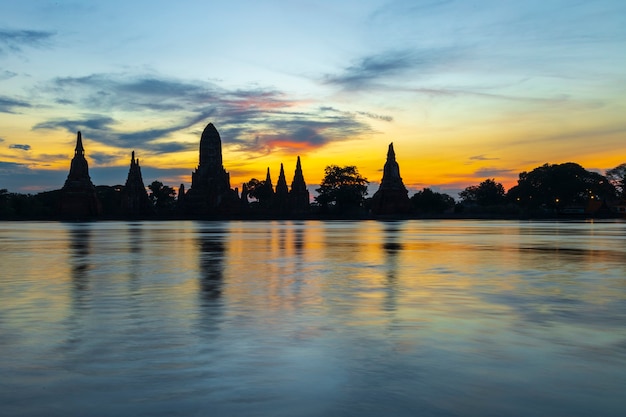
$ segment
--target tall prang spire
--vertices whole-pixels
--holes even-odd
[[[205,128],[201,136],[199,166],[201,168],[207,166],[209,171],[215,172],[222,168],[222,160],[221,139],[219,133],[213,124],[209,123]]]
[[[400,178],[399,166],[396,159],[393,143],[390,143],[388,150],[386,163],[385,163],[383,171],[383,179],[382,177],[380,188],[391,189],[406,190],[401,177]]]
[[[142,177],[141,170],[138,159],[135,159],[135,151],[132,150],[130,166],[124,189],[122,208],[125,214],[133,217],[138,216],[147,216],[153,214],[154,208],[148,197]]]
[[[74,156],[71,161],[69,174],[61,191],[59,210],[60,216],[68,218],[92,218],[101,214],[101,205],[97,197],[96,189],[89,176],[88,163],[85,157],[85,153],[82,141],[82,135],[78,130]]]
[[[182,213],[196,217],[212,216],[219,213],[231,215],[239,210],[239,199],[234,190],[230,189],[230,178],[229,174],[222,165],[221,137],[213,124],[209,123],[202,132],[199,149],[199,164],[197,168],[192,174],[192,181],[190,189],[185,195],[184,204],[178,204]]]
[[[278,181],[276,187],[276,193],[278,197],[279,193],[281,195],[287,195],[288,193],[288,188],[285,175],[284,170],[283,164],[281,163],[279,176]]]
[[[296,167],[291,185],[291,189],[289,193],[290,210],[293,216],[303,216],[307,214],[310,208],[309,193],[304,178],[301,163],[300,156],[297,157]]]
[[[404,185],[400,175],[399,166],[396,159],[393,143],[390,143],[387,154],[387,158],[383,170],[383,176],[378,191],[373,195],[371,203],[371,210],[374,215],[395,215],[408,213],[410,206],[410,201],[408,197],[408,191]]]
[[[77,134],[77,140],[75,150],[75,156],[84,156],[84,148],[82,142],[82,135],[80,131],[78,131]]]
[[[80,183],[84,183],[85,187],[93,187],[88,170],[88,163],[85,157],[85,153],[82,141],[82,136],[80,131],[78,131],[74,157],[71,162],[70,169],[65,185],[66,187]]]
[[[273,203],[275,214],[280,216],[284,216],[288,214],[289,208],[289,193],[285,175],[284,168],[283,164],[281,163],[279,176],[277,181],[276,190]]]
[[[267,170],[265,182],[265,186],[273,193],[273,186],[270,174],[270,169],[268,166]]]
[[[303,192],[307,191],[308,192],[304,178],[301,165],[300,156],[298,156],[297,159],[296,168],[294,174],[293,180],[291,186],[291,192]]]

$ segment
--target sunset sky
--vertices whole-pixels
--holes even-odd
[[[425,187],[451,193],[493,177],[508,188],[516,183],[518,173],[546,163],[574,162],[601,173],[626,161],[626,1],[563,1],[549,0],[405,1],[357,0],[336,1],[146,1],[20,1],[0,1],[0,187],[15,192],[36,192],[61,188],[67,175],[77,132],[81,129],[92,180],[96,185],[124,184],[132,150],[139,157],[146,185],[155,179],[176,188],[181,183],[190,186],[191,173],[197,166],[200,134],[209,121],[215,124],[222,138],[225,169],[230,172],[232,188],[254,177],[263,179],[268,166],[275,184],[282,161],[290,184],[297,155],[301,156],[305,179],[312,189],[320,183],[326,165],[355,165],[377,188],[389,143],[393,142],[402,177],[411,194]]]

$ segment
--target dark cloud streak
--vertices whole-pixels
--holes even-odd
[[[0,96],[0,113],[4,113],[15,114],[15,108],[29,108],[32,106],[27,102],[11,98],[4,96]]]
[[[7,51],[16,52],[20,52],[24,46],[35,47],[39,47],[47,45],[48,41],[54,36],[53,32],[33,30],[18,30],[0,29],[0,54],[4,53]]]
[[[27,144],[13,144],[8,146],[11,149],[18,149],[22,150],[27,151],[31,150],[31,146]]]
[[[398,76],[413,73],[416,78],[423,75],[451,62],[456,61],[461,52],[458,48],[432,48],[417,50],[398,50],[386,51],[379,54],[363,57],[354,64],[346,68],[341,74],[327,75],[324,80],[325,83],[339,86],[347,90],[354,90],[376,87],[380,84],[394,79]]]

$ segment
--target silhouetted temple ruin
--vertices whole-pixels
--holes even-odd
[[[302,215],[308,213],[310,209],[310,196],[305,182],[301,165],[300,157],[298,156],[295,170],[290,192],[289,193],[289,205],[291,214],[296,215]]]
[[[283,216],[289,213],[289,192],[284,171],[283,165],[281,162],[279,177],[277,183],[275,192],[273,205],[274,211],[277,215]]]
[[[74,156],[71,162],[70,171],[60,194],[59,207],[59,213],[62,218],[90,218],[99,216],[102,211],[102,207],[96,193],[96,189],[91,180],[88,169],[88,164],[85,158],[85,153],[82,142],[81,132],[77,132],[77,139]]]
[[[230,186],[230,178],[228,172],[223,168],[222,159],[221,139],[217,130],[212,123],[208,123],[201,136],[200,145],[199,165],[192,175],[192,181],[191,188],[184,195],[180,208],[183,213],[193,216],[201,216],[215,214],[232,214],[239,213],[241,205],[237,193]]]
[[[408,196],[408,191],[404,185],[399,170],[399,166],[395,158],[393,143],[391,143],[388,148],[387,159],[383,171],[383,176],[378,191],[373,195],[371,203],[371,210],[373,215],[392,215],[409,213],[410,207],[410,200]]]
[[[139,163],[139,159],[135,159],[135,152],[133,151],[131,155],[131,159],[129,171],[123,192],[122,205],[122,212],[126,215],[132,217],[142,217],[154,214],[154,207],[148,196],[142,177],[141,170]]]

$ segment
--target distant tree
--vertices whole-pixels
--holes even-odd
[[[517,185],[511,188],[507,194],[508,199],[520,205],[532,207],[548,207],[552,208],[565,207],[569,205],[585,205],[589,200],[600,199],[611,199],[615,197],[616,191],[612,183],[600,174],[588,171],[576,163],[569,162],[561,164],[545,164],[530,171],[520,173]]]
[[[442,213],[455,207],[455,201],[449,194],[434,192],[429,188],[425,188],[421,191],[418,191],[410,198],[412,206],[416,211],[424,213]]]
[[[320,206],[325,207],[334,206],[339,211],[350,210],[361,206],[367,193],[367,185],[369,181],[360,175],[356,166],[347,166],[341,167],[334,165],[325,167],[325,175],[317,191],[318,195],[315,200]]]
[[[607,179],[615,188],[620,198],[626,198],[626,163],[622,163],[616,167],[606,171],[605,175]]]
[[[149,197],[156,209],[157,213],[161,214],[165,214],[170,212],[174,210],[175,206],[175,199],[176,193],[174,189],[168,186],[164,185],[159,181],[154,180],[148,187],[150,190]]]
[[[256,200],[261,204],[267,204],[271,199],[273,195],[273,190],[270,185],[264,180],[260,180],[253,178],[246,183],[248,191],[248,195]]]
[[[494,179],[487,179],[478,185],[468,187],[459,193],[459,195],[464,203],[476,204],[482,206],[493,206],[505,203],[505,190],[501,183],[497,183]]]
[[[0,189],[0,217],[7,217],[10,215],[9,198],[9,194],[7,189]]]

